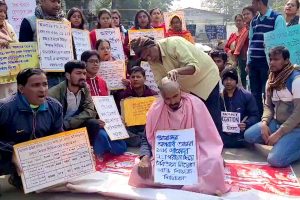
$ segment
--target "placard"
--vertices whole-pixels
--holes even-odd
[[[8,7],[7,14],[9,23],[12,25],[17,36],[19,38],[20,27],[23,19],[28,16],[30,16],[34,15],[35,10],[36,6],[36,0],[6,0],[7,6]]]
[[[278,46],[283,46],[287,48],[289,50],[290,54],[290,60],[292,64],[300,64],[300,39],[299,41],[300,35],[300,25],[293,25],[295,26],[290,26],[286,28],[273,31],[264,34],[264,36],[265,52],[269,63],[269,55],[268,55],[271,48]]]
[[[48,72],[64,72],[64,65],[69,61],[74,59],[72,40],[71,23],[67,21],[61,21],[43,20],[37,19],[37,34],[38,46],[40,58],[40,68]]]
[[[182,130],[173,130],[157,131],[155,138],[155,164],[154,181],[158,183],[170,185],[193,185],[198,183],[197,162],[196,148],[195,133],[195,129],[186,129]]]
[[[170,28],[170,23],[172,19],[174,16],[178,16],[181,19],[182,23],[182,30],[187,30],[186,25],[184,13],[183,11],[174,11],[172,12],[165,12],[163,13],[164,19],[166,29],[167,33],[171,27]]]
[[[115,90],[124,89],[125,87],[122,83],[122,79],[124,79],[126,78],[126,74],[125,61],[123,60],[119,60],[117,61],[112,61],[100,62],[100,66],[99,73],[101,77],[105,80],[108,86],[109,90]]]
[[[162,28],[157,28],[155,29],[146,29],[132,30],[128,30],[129,42],[129,44],[134,39],[138,38],[142,36],[147,37],[151,37],[155,39],[156,40],[163,39],[164,37],[164,29]],[[131,48],[130,51],[130,55],[135,55],[134,51]]]
[[[39,59],[37,49],[37,43],[35,42],[27,42],[23,43],[10,43],[8,48],[1,49],[0,54],[0,84],[2,84],[16,82],[16,77],[19,72],[20,71],[26,68],[37,68],[39,65]]]
[[[205,30],[207,37],[210,40],[208,41],[215,40],[225,40],[227,39],[227,35],[226,26],[222,25],[205,25]]]
[[[115,60],[125,60],[125,55],[124,53],[122,40],[120,30],[119,28],[108,28],[104,29],[96,29],[96,36],[97,40],[102,39],[108,40],[110,43],[111,48],[112,56]]]
[[[195,37],[196,35],[196,28],[197,28],[196,24],[188,24],[187,27],[188,30],[190,31],[191,35]]]
[[[230,133],[240,133],[240,129],[238,125],[240,122],[240,113],[234,112],[221,112],[222,126],[223,132]]]
[[[86,51],[89,50],[91,50],[91,44],[90,40],[89,31],[85,30],[77,29],[73,28],[72,31],[73,38],[76,51],[76,54],[77,60],[81,60],[81,54]]]
[[[115,102],[113,96],[93,96],[93,101],[98,114],[101,120],[105,121],[105,127],[104,127],[111,140],[119,140],[129,138],[129,136],[120,116]]]
[[[129,98],[124,99],[121,101],[122,115],[125,121],[126,125],[126,126],[131,127],[129,126],[145,125],[146,123],[146,115],[149,109],[152,104],[156,99],[156,97],[152,96],[148,97],[145,97]]]
[[[153,72],[152,72],[150,64],[147,62],[142,61],[141,63],[141,67],[145,70],[146,79],[145,84],[146,85],[151,89],[158,93],[160,93],[160,91],[156,82],[154,76]]]
[[[33,140],[15,145],[14,146],[14,150],[18,162],[23,172],[21,176],[24,192],[27,193],[53,186],[81,176],[87,175],[96,171],[91,151],[89,139],[86,128],[78,129]]]

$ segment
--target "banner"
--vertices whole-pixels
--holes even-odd
[[[164,29],[162,28],[157,28],[155,29],[148,29],[132,30],[128,30],[129,40],[129,45],[132,40],[142,36],[145,36],[154,38],[156,40],[163,39],[164,37]],[[130,51],[130,55],[135,55],[133,50],[131,48]]]
[[[120,116],[115,102],[113,96],[94,96],[93,99],[94,104],[98,114],[101,120],[105,121],[105,126],[104,128],[112,141],[115,140],[119,140],[129,138],[129,136]]]
[[[5,48],[1,49],[0,54],[0,84],[2,84],[16,82],[16,77],[19,72],[20,71],[26,68],[37,68],[39,65],[39,61],[37,49],[37,43],[35,42],[27,42],[25,43],[11,43],[7,49]]]
[[[171,27],[170,28],[170,23],[172,19],[174,16],[178,16],[181,19],[182,23],[182,30],[187,30],[186,22],[185,21],[184,12],[182,11],[174,11],[172,12],[165,12],[163,13],[164,19],[166,29],[167,33],[168,31]]]
[[[71,23],[66,21],[60,22],[62,21],[57,21],[43,20],[37,19],[37,34],[38,46],[40,58],[40,68],[48,72],[64,72],[64,65],[69,61],[74,59],[72,40]]]
[[[19,38],[20,27],[23,19],[28,16],[30,16],[34,15],[35,10],[36,6],[36,0],[6,0],[7,5],[8,7],[7,14],[9,23],[13,26],[14,30],[15,31],[18,38]]]
[[[152,96],[150,97],[146,97],[128,98],[124,99],[121,101],[121,105],[122,115],[125,121],[126,125],[126,126],[131,127],[129,126],[145,125],[146,123],[146,115],[149,109],[152,104],[156,99],[156,97]]]
[[[210,40],[208,41],[215,40],[225,40],[227,39],[227,35],[226,26],[222,25],[205,25],[205,30],[207,37]]]
[[[157,131],[155,138],[155,164],[154,179],[155,183],[158,183],[170,185],[193,185],[198,183],[197,163],[196,152],[195,129],[185,129],[183,130],[171,130]]]
[[[125,79],[126,77],[126,71],[125,64],[124,60],[119,60],[117,61],[110,61],[100,62],[100,66],[99,73],[101,77],[105,80],[110,91],[111,90],[115,90],[124,89],[125,87],[122,83],[122,79]]]
[[[96,36],[97,40],[101,39],[108,40],[110,43],[111,48],[112,56],[115,60],[125,60],[125,55],[124,53],[122,40],[120,30],[119,28],[108,28],[104,29],[96,29]]]
[[[23,172],[21,175],[23,186],[25,194],[59,184],[67,181],[76,178],[92,173],[96,171],[90,146],[88,134],[86,128],[83,128],[74,130],[37,139],[15,145],[14,146],[14,152],[17,158],[17,160]]]
[[[241,122],[240,117],[240,113],[234,112],[221,112],[222,128],[223,132],[230,133],[240,133],[239,123]]]
[[[72,30],[72,34],[75,47],[77,60],[81,60],[81,54],[86,51],[89,50],[91,50],[91,44],[89,35],[89,31],[86,30],[76,29],[73,28]]]
[[[152,72],[150,64],[147,62],[142,61],[141,63],[141,67],[145,70],[146,79],[145,84],[146,85],[151,89],[157,92],[158,93],[160,93],[160,91],[156,82],[154,76],[153,72]]]

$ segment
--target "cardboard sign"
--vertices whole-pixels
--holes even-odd
[[[93,101],[100,119],[104,121],[105,123],[105,127],[104,127],[111,140],[119,140],[129,138],[129,136],[120,116],[115,102],[113,96],[93,96]]]
[[[39,65],[39,61],[37,49],[37,43],[35,42],[27,42],[23,43],[11,43],[8,48],[1,49],[0,54],[0,84],[2,84],[16,82],[16,77],[19,72],[20,71],[26,68],[37,68]]]
[[[141,63],[141,67],[145,70],[146,79],[145,84],[146,85],[151,89],[157,92],[158,93],[160,93],[160,91],[156,82],[154,78],[154,75],[151,69],[151,67],[149,63],[147,62],[142,61]]]
[[[117,61],[112,61],[100,62],[100,66],[99,73],[101,76],[106,82],[108,86],[109,90],[115,90],[124,89],[125,87],[122,83],[122,79],[124,79],[126,78],[126,74],[125,61],[123,60],[119,60]]]
[[[196,148],[195,133],[195,129],[186,129],[184,130],[173,130],[157,131],[155,138],[155,166],[154,179],[155,183],[158,183],[170,185],[193,185],[198,183],[197,162]]]
[[[271,48],[278,46],[283,46],[287,48],[289,50],[290,54],[290,60],[292,64],[300,64],[300,39],[299,41],[300,35],[300,25],[294,25],[296,26],[291,26],[284,29],[281,29],[269,32],[264,34],[264,36],[265,52],[269,63],[269,57],[268,55]]]
[[[24,19],[24,17],[35,15],[34,14],[36,6],[36,0],[6,0],[6,1],[8,7],[7,14],[9,23],[12,25],[17,36],[19,38],[20,27],[23,19]]]
[[[19,164],[23,172],[21,175],[24,191],[26,193],[32,192],[62,183],[72,179],[92,173],[96,171],[91,151],[89,139],[86,128],[82,128],[80,129],[74,130],[37,139],[15,145],[14,146],[14,150]]]
[[[182,11],[175,11],[173,12],[165,12],[163,13],[164,19],[166,29],[167,33],[168,31],[171,27],[170,28],[170,23],[172,19],[174,16],[178,16],[181,19],[182,23],[182,30],[187,30],[186,25],[184,14],[184,12]]]
[[[157,99],[153,96],[151,97],[145,97],[131,98],[127,98],[121,101],[121,105],[122,115],[125,121],[126,125],[126,126],[131,127],[129,126],[144,125],[146,124],[146,115],[153,102]]]
[[[226,26],[222,25],[205,25],[205,30],[207,37],[210,40],[208,41],[215,40],[226,40],[227,36]]]
[[[119,28],[107,28],[105,29],[97,29],[96,32],[96,36],[97,40],[102,39],[108,40],[110,43],[112,55],[113,58],[117,60],[125,60],[125,56],[123,48],[122,40],[120,30]]]
[[[48,72],[64,72],[64,65],[69,61],[74,59],[72,40],[71,23],[66,21],[60,22],[62,21],[42,20],[37,19],[37,34],[38,46],[40,58],[40,68]]]
[[[238,125],[239,124],[241,120],[240,119],[240,113],[234,112],[221,112],[222,126],[223,132],[230,133],[240,133],[240,129]]]
[[[86,51],[89,50],[91,50],[91,44],[89,35],[89,31],[86,30],[76,29],[73,28],[72,31],[73,38],[76,51],[76,54],[77,60],[81,60],[81,54]]]
[[[151,37],[155,39],[156,40],[163,39],[164,37],[164,29],[162,28],[158,28],[154,29],[148,29],[132,30],[128,30],[129,39],[129,43],[134,39],[138,38],[142,36]],[[135,55],[134,51],[131,48],[130,51],[130,55]]]

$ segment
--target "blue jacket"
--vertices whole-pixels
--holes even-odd
[[[37,111],[33,111],[26,99],[19,93],[16,94],[5,99],[0,100],[0,128],[1,132],[0,137],[0,174],[7,173],[6,170],[11,165],[12,147],[15,144],[61,132],[63,131],[63,112],[61,104],[56,100],[47,96],[46,102],[39,107]]]

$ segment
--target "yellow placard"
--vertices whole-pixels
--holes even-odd
[[[26,68],[37,68],[39,65],[39,60],[37,48],[37,43],[35,42],[26,42],[22,43],[11,43],[7,49],[1,49],[0,56],[0,84],[2,84],[16,82],[16,77],[19,72],[20,71]]]
[[[145,125],[146,123],[146,115],[149,109],[152,104],[156,99],[155,95],[150,97],[128,98],[121,101],[121,103],[122,115],[125,121],[127,127],[128,126]]]

